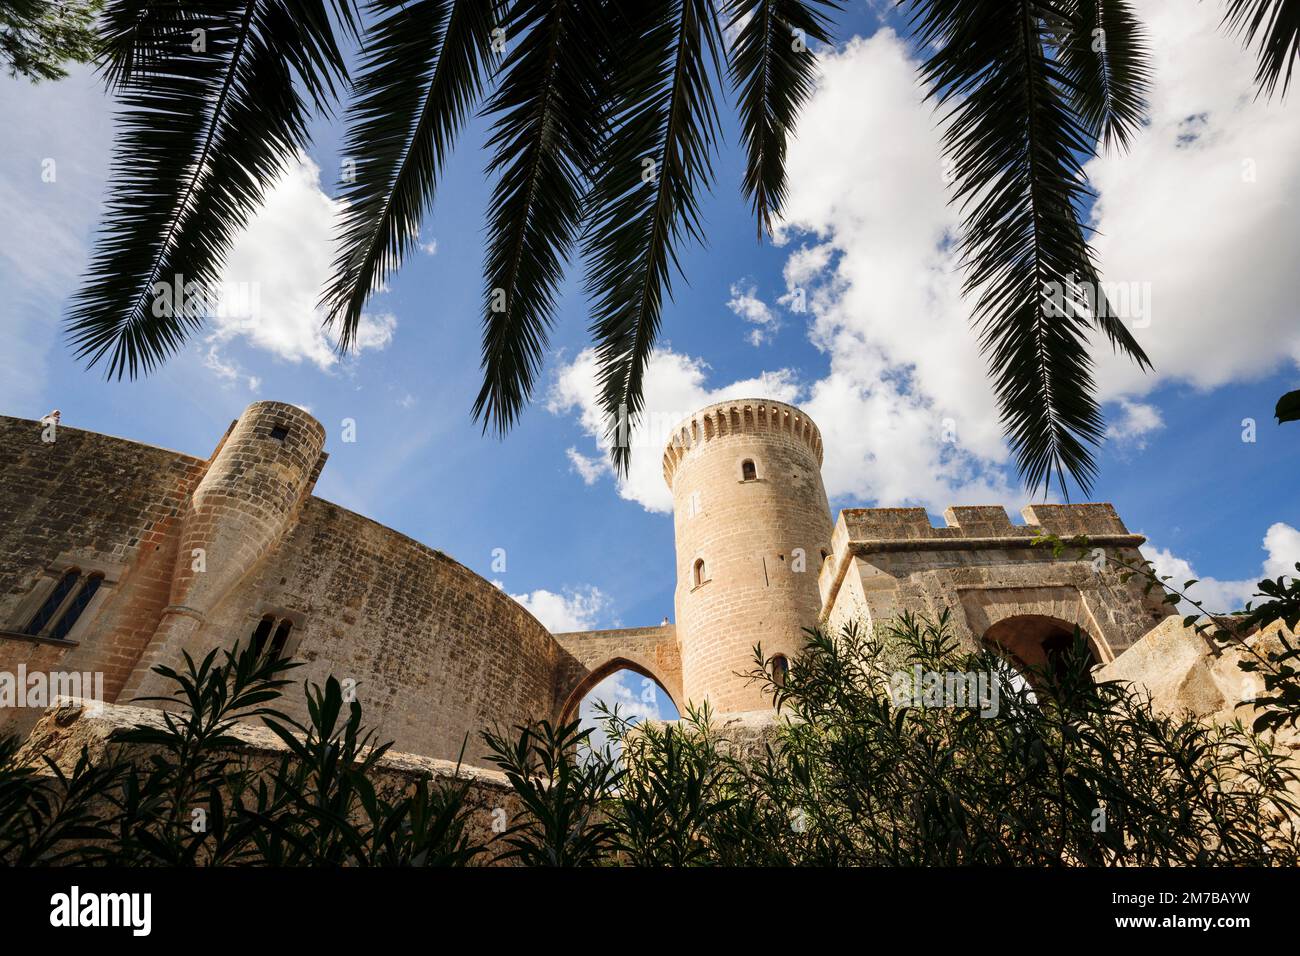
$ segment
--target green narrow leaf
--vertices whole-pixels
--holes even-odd
[[[513,6],[507,32],[517,40],[502,66],[502,78],[484,113],[495,120],[487,148],[494,153],[486,171],[497,178],[489,212],[482,362],[484,381],[473,408],[474,417],[500,435],[510,428],[528,400],[545,357],[557,289],[583,217],[587,179],[596,163],[605,110],[599,95],[606,71],[601,54],[611,48],[599,5],[586,0],[522,0]]]
[[[975,298],[975,316],[998,396],[1004,429],[1027,486],[1046,489],[1056,480],[1068,498],[1067,477],[1088,492],[1097,473],[1093,448],[1104,436],[1104,424],[1095,396],[1092,358],[1088,349],[1088,328],[1099,325],[1115,346],[1145,363],[1146,357],[1106,304],[1078,212],[1091,197],[1080,163],[1093,149],[1088,129],[1070,107],[1074,86],[1065,67],[1048,50],[1054,39],[1049,29],[1073,5],[1062,0],[916,0],[913,21],[920,45],[935,50],[920,71],[932,97],[946,110],[944,140],[956,177],[955,197],[966,218],[960,247],[967,272],[964,291]],[[1091,298],[1079,288],[1095,290]]]
[[[631,456],[624,429],[635,423],[643,404],[643,376],[658,334],[664,294],[671,295],[672,272],[681,272],[676,249],[685,236],[703,243],[698,193],[712,181],[712,157],[718,132],[713,82],[719,68],[720,34],[710,0],[678,0],[629,8],[612,84],[611,101],[618,105],[589,200],[592,209],[584,244],[587,260],[586,287],[593,301],[592,333],[596,341],[599,385],[615,466],[625,473]]]
[[[1151,78],[1149,46],[1144,29],[1127,0],[1070,0],[1054,25],[1059,31],[1058,50],[1065,73],[1071,84],[1070,98],[1073,108],[1091,135],[1107,147],[1128,148],[1132,135],[1140,128],[1146,117]]]
[[[809,42],[831,43],[830,21],[820,8],[839,9],[842,4],[828,0],[806,3],[799,0],[729,0],[724,7],[728,30],[738,30],[728,53],[728,71],[737,96],[747,161],[743,184],[744,194],[751,200],[761,236],[764,230],[771,232],[772,219],[782,211],[786,190],[785,162],[787,143],[794,130],[797,114],[811,93],[817,64]]]
[[[494,4],[481,0],[375,0],[367,6],[373,20],[365,34],[361,72],[348,113],[349,128],[345,142],[346,171],[341,195],[347,206],[338,230],[338,251],[332,277],[321,299],[329,323],[337,327],[340,350],[353,345],[366,301],[418,242],[421,218],[432,203],[439,175],[465,118],[478,100],[483,82],[493,63],[492,39]]]
[[[1300,421],[1300,389],[1285,394],[1278,400],[1275,410],[1275,416],[1280,424],[1285,422]]]
[[[169,16],[138,0],[115,0],[106,12],[115,59],[109,60],[108,77],[123,99],[106,213],[89,271],[71,306],[66,325],[76,355],[94,365],[104,360],[110,378],[150,371],[175,351],[202,322],[231,244],[291,160],[306,148],[308,107],[303,100],[303,89],[319,101],[326,100],[345,70],[322,0],[228,0],[187,6],[192,13]]]
[[[1300,56],[1300,3],[1295,0],[1229,0],[1223,22],[1225,28],[1240,35],[1246,45],[1257,44],[1259,58],[1256,81],[1260,93],[1270,98],[1281,81],[1282,96],[1285,96],[1297,60]]]

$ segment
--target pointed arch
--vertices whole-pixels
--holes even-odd
[[[621,670],[628,670],[654,682],[680,712],[681,708],[676,698],[660,679],[646,667],[625,657],[615,657],[591,671],[570,691],[560,707],[559,718],[561,723],[572,720],[577,714],[578,708],[584,698],[605,679]]]

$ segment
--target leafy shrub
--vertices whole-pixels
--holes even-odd
[[[17,741],[0,741],[0,862],[9,864],[224,865],[462,865],[484,851],[466,838],[468,781],[418,782],[409,795],[390,798],[378,793],[370,777],[390,744],[377,745],[363,726],[360,704],[345,705],[338,681],[306,687],[309,723],[299,724],[271,706],[290,683],[284,676],[296,664],[265,654],[260,647],[237,647],[219,658],[215,650],[197,664],[187,653],[183,672],[154,668],[176,686],[171,697],[149,699],[166,705],[157,722],[114,733],[110,742],[136,748],[147,757],[131,763],[112,755],[96,764],[85,748],[71,773],[65,774],[47,757],[45,775],[16,764]],[[288,750],[272,767],[259,769],[235,756],[238,741],[229,734],[236,721],[258,717],[287,744]]]
[[[1300,858],[1293,791],[1298,780],[1285,753],[1256,731],[1156,713],[1148,697],[1118,683],[1093,681],[1081,640],[1049,669],[1019,681],[998,656],[961,650],[944,615],[934,622],[907,616],[872,633],[852,624],[833,635],[814,630],[779,688],[772,683],[758,647],[751,679],[763,682],[780,710],[770,738],[741,746],[702,707],[676,723],[634,723],[614,710],[603,715],[611,745],[592,746],[592,729],[545,723],[483,733],[493,762],[503,771],[522,808],[511,825],[486,843],[471,838],[469,780],[421,780],[406,794],[389,795],[375,785],[375,768],[389,748],[364,729],[360,704],[345,702],[337,680],[306,687],[309,721],[301,725],[274,708],[293,665],[250,647],[187,662],[183,672],[156,669],[176,687],[157,721],[115,734],[112,741],[134,747],[135,761],[85,752],[67,774],[48,759],[46,774],[16,764],[17,742],[0,742],[0,862],[16,865],[46,864],[358,866],[459,865],[496,860],[534,866],[851,865],[1295,865]],[[963,701],[899,697],[897,674],[984,675],[980,697]],[[256,716],[286,743],[286,753],[271,765],[256,767],[239,758],[232,726]]]

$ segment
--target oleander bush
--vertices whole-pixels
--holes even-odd
[[[276,709],[294,664],[249,646],[187,662],[183,671],[159,670],[176,687],[158,723],[118,732],[112,739],[133,749],[137,759],[93,758],[85,750],[73,769],[19,767],[16,740],[0,742],[0,861],[12,865],[39,864],[361,866],[463,865],[502,862],[531,866],[1295,865],[1300,860],[1294,769],[1268,731],[1156,713],[1148,697],[1118,683],[1094,681],[1082,641],[1026,680],[990,651],[971,653],[958,646],[945,614],[933,621],[906,615],[873,633],[852,623],[836,633],[808,631],[806,648],[776,687],[757,647],[751,679],[764,683],[779,709],[775,728],[763,741],[736,741],[702,708],[672,723],[636,723],[613,710],[603,713],[607,743],[596,747],[590,726],[538,724],[485,731],[487,751],[518,797],[518,812],[488,840],[474,839],[467,779],[429,779],[396,796],[375,785],[375,768],[389,748],[365,728],[360,703],[345,701],[337,680],[306,686],[308,721],[299,724]],[[247,718],[261,720],[288,748],[275,765],[256,767],[233,756],[231,727]],[[959,700],[900,692],[899,675],[945,677],[982,677],[979,696]]]

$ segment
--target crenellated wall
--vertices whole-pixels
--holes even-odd
[[[822,624],[834,630],[853,618],[871,625],[908,611],[934,618],[944,607],[952,610],[956,636],[973,649],[983,638],[1005,646],[1026,643],[1035,629],[1044,635],[1048,626],[1079,627],[1091,640],[1094,655],[1103,663],[1113,659],[1171,613],[1159,592],[1144,593],[1142,580],[1121,581],[1122,570],[1104,558],[1121,558],[1130,563],[1140,562],[1141,535],[1130,534],[1110,504],[1034,505],[1023,509],[1024,525],[1015,525],[1001,506],[955,507],[945,510],[946,527],[934,527],[922,508],[854,509],[842,511],[832,536],[832,553],[822,569],[818,585],[823,599]],[[1035,537],[1051,533],[1065,540],[1087,536],[1088,552],[1081,556],[1079,547],[1069,547],[1057,558],[1049,544],[1033,545]]]
[[[847,509],[833,526],[821,477],[822,440],[816,425],[796,408],[769,400],[745,399],[709,405],[676,428],[663,457],[663,474],[673,493],[677,575],[675,625],[552,635],[514,599],[449,557],[311,493],[326,458],[322,426],[295,406],[270,401],[250,405],[206,460],[60,425],[54,433],[40,422],[0,417],[0,674],[70,672],[102,675],[104,699],[117,703],[171,689],[150,668],[245,641],[269,617],[301,666],[292,677],[320,683],[333,674],[362,702],[369,723],[398,750],[438,758],[482,761],[480,731],[491,726],[572,716],[583,696],[607,675],[624,666],[659,682],[680,709],[708,700],[720,715],[770,708],[763,690],[743,676],[754,667],[753,647],[794,660],[804,645],[803,627],[887,620],[906,610],[933,616],[951,608],[957,637],[972,647],[988,641],[1024,665],[1042,664],[1062,628],[1084,631],[1100,664],[1109,662],[1171,614],[1159,591],[1146,595],[1140,578],[1124,583],[1104,555],[1138,561],[1142,537],[1129,533],[1110,504],[1034,505],[1016,525],[1001,507],[950,507],[940,528],[919,508]],[[71,570],[98,586],[67,635],[55,640],[57,613],[38,634],[23,634]],[[41,712],[0,707],[0,732],[26,732]],[[1041,533],[1089,538],[1089,554],[1032,545]],[[294,716],[306,716],[297,690],[282,702]],[[80,582],[57,605],[69,608]]]

